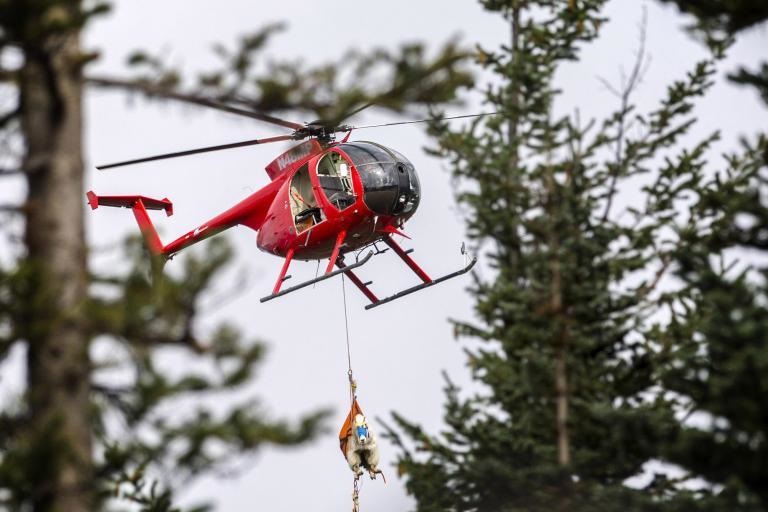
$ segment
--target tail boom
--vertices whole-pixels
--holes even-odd
[[[285,179],[278,177],[269,184],[238,203],[229,209],[164,246],[155,228],[151,221],[147,210],[164,210],[168,216],[173,215],[173,205],[169,199],[155,199],[140,195],[120,196],[99,196],[90,190],[87,194],[88,202],[92,209],[104,206],[131,208],[133,212],[148,248],[154,254],[169,258],[181,250],[236,225],[242,224],[256,231],[260,229],[265,219],[269,208]]]

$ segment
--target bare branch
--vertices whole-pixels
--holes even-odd
[[[672,262],[672,258],[668,256],[664,256],[662,259],[662,266],[657,271],[653,279],[649,282],[643,283],[637,290],[637,297],[640,299],[644,298],[655,289],[670,266]]]
[[[632,94],[642,81],[643,76],[647,68],[645,53],[645,47],[647,35],[647,9],[643,6],[643,15],[638,28],[639,32],[638,39],[639,46],[635,54],[635,62],[629,77],[625,76],[622,68],[621,90],[620,94],[605,81],[599,78],[612,92],[620,98],[619,122],[616,140],[616,148],[605,209],[602,216],[602,223],[607,221],[617,189],[618,178],[626,165],[623,152],[624,135],[628,127],[626,118],[630,105],[630,98]]]
[[[96,383],[91,383],[91,390],[95,392],[113,396],[122,396],[130,394],[134,389],[130,387],[110,386],[105,385]]]
[[[594,77],[611,93],[618,98],[622,98],[622,93],[618,90],[605,78],[598,75]]]
[[[194,336],[188,328],[179,336],[168,336],[163,334],[143,336],[137,343],[151,347],[168,346],[181,346],[186,348],[197,354],[204,354],[210,352],[210,347],[199,340]]]
[[[243,294],[250,286],[249,277],[246,270],[244,269],[238,278],[228,290],[219,294],[213,299],[208,302],[205,307],[206,314],[209,314],[220,309]]]
[[[14,108],[10,111],[4,114],[0,115],[0,129],[4,128],[7,125],[12,121],[17,118],[20,113],[21,109],[20,103]]]

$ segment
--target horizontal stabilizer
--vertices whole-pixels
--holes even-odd
[[[167,216],[173,215],[173,206],[171,201],[167,197],[161,200],[139,195],[121,196],[97,196],[92,190],[87,193],[88,202],[92,209],[96,209],[99,206],[120,207],[133,208],[138,200],[140,199],[145,209],[152,210],[165,210]]]

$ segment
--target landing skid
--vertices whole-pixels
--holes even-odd
[[[391,296],[381,299],[376,302],[366,305],[364,309],[368,310],[418,291],[467,273],[477,262],[477,258],[473,257],[469,264],[462,269],[459,270],[428,282],[423,283],[401,291]]]
[[[323,275],[296,285],[274,293],[268,296],[262,297],[259,302],[263,303],[276,298],[325,280],[340,274],[346,273],[365,264],[373,255],[373,251],[369,251],[367,255],[353,264],[338,269],[334,271],[323,274]],[[280,282],[282,282],[284,276],[281,276]]]
[[[357,275],[352,272],[347,272],[347,276],[371,302],[371,304],[366,305],[364,309],[368,310],[445,281],[466,273],[477,263],[477,257],[472,257],[471,261],[463,268],[457,271],[433,280],[409,255],[410,251],[405,251],[390,237],[383,238],[383,240],[423,282],[420,284],[406,289],[383,299],[379,299],[371,290],[367,285],[371,283],[364,283]],[[341,268],[350,268],[344,266],[343,261],[339,261],[335,264]]]
[[[339,254],[346,232],[341,232],[337,238],[335,246],[330,258],[326,272],[322,275],[283,290],[280,289],[283,282],[290,276],[286,277],[287,270],[293,257],[294,251],[290,249],[286,255],[284,264],[271,295],[261,298],[260,302],[265,302],[298,290],[341,274],[346,275],[350,280],[368,299],[371,303],[365,306],[366,310],[382,305],[464,274],[470,271],[477,262],[477,258],[473,256],[469,263],[459,270],[433,280],[409,255],[410,251],[404,251],[389,235],[381,240],[387,244],[422,281],[421,284],[403,290],[383,299],[379,299],[368,286],[371,282],[363,282],[353,271],[366,263],[375,253],[370,250],[363,258],[350,265],[345,264],[343,255]],[[336,265],[336,270],[330,271]],[[378,254],[385,251],[379,251]]]

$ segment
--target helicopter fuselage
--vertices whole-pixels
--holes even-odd
[[[257,231],[257,245],[261,250],[283,258],[284,262],[271,295],[261,298],[264,302],[343,273],[370,300],[367,309],[389,302],[468,272],[476,262],[475,257],[462,269],[433,280],[392,237],[396,234],[404,235],[400,230],[404,224],[417,210],[421,196],[420,184],[414,166],[402,155],[393,150],[372,142],[347,142],[346,138],[340,143],[322,144],[316,139],[310,139],[288,150],[266,167],[271,182],[232,207],[166,245],[162,243],[147,210],[165,210],[167,215],[173,214],[173,205],[169,199],[155,199],[140,195],[120,196],[100,196],[91,191],[86,194],[93,210],[101,206],[124,207],[132,210],[149,250],[155,255],[169,259],[183,249],[234,226],[243,225]],[[354,271],[370,259],[374,251],[352,262],[345,261],[344,254],[360,249],[379,240],[388,247],[376,253],[391,249],[423,282],[381,300]],[[289,278],[287,271],[292,260],[320,260],[328,257],[325,273],[281,291],[282,283]]]

